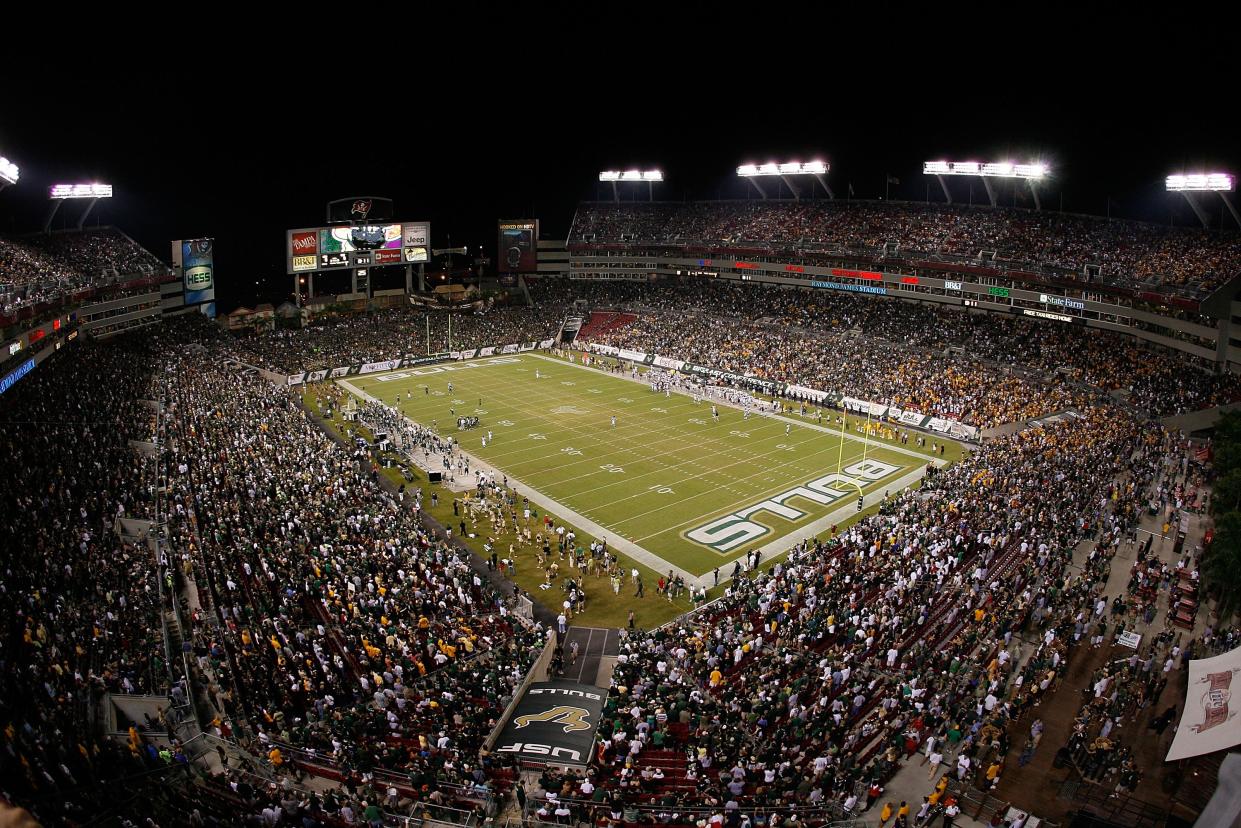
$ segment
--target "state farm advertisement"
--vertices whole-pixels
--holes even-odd
[[[381,249],[374,251],[374,264],[378,265],[400,263],[401,261],[401,249],[390,250]]]

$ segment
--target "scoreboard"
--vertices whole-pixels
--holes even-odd
[[[527,220],[501,220],[498,225],[498,272],[503,274],[530,273],[537,272],[538,219]]]
[[[400,222],[362,226],[342,225],[331,227],[304,228],[287,231],[286,246],[287,274],[378,266],[426,263],[430,261],[430,222]]]

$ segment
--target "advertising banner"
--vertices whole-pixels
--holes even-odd
[[[430,223],[403,223],[403,231],[402,244],[405,263],[424,263],[430,261]]]
[[[974,441],[978,435],[978,428],[974,426],[961,423],[957,421],[953,421],[949,428],[948,433],[952,436]]]
[[[676,360],[665,358],[657,355],[654,359],[654,364],[659,367],[674,371],[679,371],[684,364],[684,360]]]
[[[899,415],[898,420],[902,423],[914,427],[921,427],[925,425],[929,417],[919,412],[911,410],[905,410]]]
[[[618,354],[621,359],[637,362],[644,362],[648,356],[643,352],[620,348]]]
[[[318,244],[318,232],[313,230],[308,231],[293,231],[291,235],[291,253],[293,257],[306,256],[317,257],[319,251]]]
[[[604,702],[605,691],[592,685],[566,681],[534,682],[519,702],[496,742],[495,751],[513,754],[518,760],[585,766],[591,758],[594,740]]]
[[[588,346],[590,351],[607,356],[617,357],[619,353],[619,349],[611,346],[601,345],[592,343]]]
[[[809,400],[820,404],[830,397],[829,393],[820,390],[798,385],[788,385],[785,389],[785,395],[791,398]]]
[[[681,372],[697,376],[721,380],[743,387],[773,395],[781,394],[786,387],[784,383],[779,383],[754,377],[748,377],[730,372],[696,365],[687,362],[681,367]]]
[[[182,271],[184,302],[185,306],[201,306],[200,310],[210,318],[215,318],[215,300],[213,250],[213,239],[195,239],[180,242],[180,254],[179,258]]]
[[[374,363],[363,364],[358,373],[365,374],[383,371],[393,370],[401,366],[401,360],[388,360]]]
[[[857,413],[866,414],[868,410],[872,417],[882,417],[888,410],[887,406],[881,403],[876,403],[850,397],[843,397],[840,404],[845,409]]]
[[[950,429],[953,422],[944,418],[934,417],[927,422],[926,427],[936,432],[947,433]]]

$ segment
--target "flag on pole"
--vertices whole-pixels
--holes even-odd
[[[887,184],[893,184],[900,185],[900,179],[890,174],[887,174]]]
[[[848,193],[849,197],[854,197],[854,189],[851,183],[852,182],[849,182],[848,187]]]

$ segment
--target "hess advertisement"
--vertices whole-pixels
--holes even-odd
[[[498,263],[498,273],[532,273],[537,271],[537,236],[538,224],[537,220],[513,220],[499,222]]]
[[[182,270],[184,301],[185,307],[199,305],[202,312],[211,317],[215,317],[215,302],[213,248],[213,239],[182,240],[174,252],[176,259],[180,262]]]

